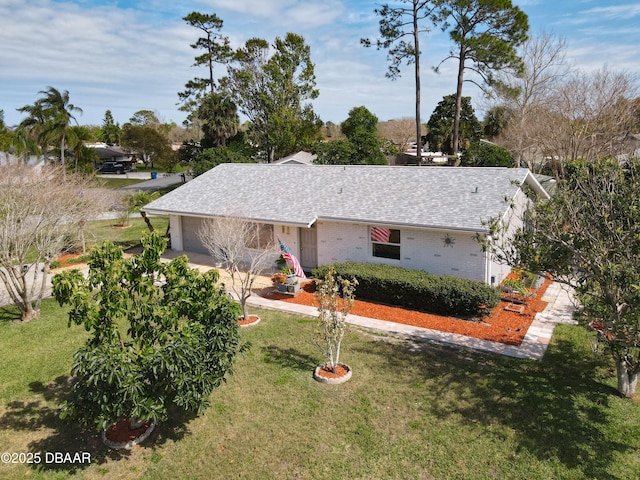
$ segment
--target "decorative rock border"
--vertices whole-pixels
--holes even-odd
[[[317,367],[316,367],[313,374],[313,378],[317,381],[321,383],[330,384],[340,384],[344,383],[350,379],[352,375],[352,370],[348,365],[340,363],[339,365],[346,369],[347,373],[340,377],[325,377],[320,375],[320,371],[328,365],[326,363]]]
[[[156,423],[151,422],[149,426],[142,434],[135,438],[131,440],[124,442],[114,442],[110,440],[106,436],[106,430],[101,432],[102,442],[107,446],[114,449],[128,449],[142,442],[148,438],[156,427]]]

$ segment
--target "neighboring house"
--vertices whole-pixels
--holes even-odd
[[[98,166],[106,162],[130,162],[132,155],[118,146],[110,146],[104,143],[95,143],[91,144],[87,144],[84,146],[94,149],[100,160]]]
[[[274,165],[313,165],[314,160],[317,158],[317,155],[302,151],[293,154],[282,158],[275,161],[270,164]]]
[[[291,249],[305,269],[332,262],[351,261],[381,263],[428,271],[434,274],[459,276],[492,284],[498,284],[511,269],[493,262],[476,241],[475,236],[489,233],[482,220],[500,216],[513,230],[520,225],[519,215],[529,202],[526,193],[529,189],[541,197],[549,198],[545,190],[527,169],[368,166],[299,166],[295,168],[277,168],[263,164],[222,164],[144,207],[146,213],[170,216],[171,245],[172,249],[207,253],[196,234],[207,217],[242,216],[256,223],[261,233],[260,244],[267,244],[279,238]]]

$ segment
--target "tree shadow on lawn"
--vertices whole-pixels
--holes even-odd
[[[275,364],[283,368],[291,368],[304,371],[314,370],[318,363],[317,359],[308,355],[304,354],[297,350],[292,348],[288,348],[284,349],[275,345],[269,345],[261,348],[264,355],[264,359],[265,363]]]
[[[29,386],[31,391],[43,398],[27,402],[15,401],[7,404],[5,413],[0,417],[0,429],[16,431],[35,432],[47,430],[52,432],[44,437],[29,443],[29,452],[41,454],[42,460],[40,464],[30,464],[36,470],[64,471],[71,474],[95,464],[102,464],[108,461],[117,461],[131,456],[131,449],[112,449],[104,445],[99,432],[60,418],[57,406],[70,396],[71,388],[68,376],[61,376],[46,385],[41,382],[32,382]],[[188,435],[188,423],[196,416],[180,411],[170,412],[168,421],[158,425],[150,437],[139,445],[143,447],[154,448],[165,443],[169,440],[177,441]],[[87,463],[45,463],[44,452],[57,452],[68,453],[73,457],[75,453],[89,452],[91,461]]]
[[[555,458],[569,469],[581,471],[587,478],[616,479],[610,472],[619,454],[630,451],[633,447],[602,435],[612,426],[608,416],[611,400],[618,395],[616,390],[596,380],[599,371],[607,365],[606,359],[585,349],[577,349],[574,342],[560,339],[553,343],[542,361],[518,360],[466,350],[460,350],[436,344],[425,344],[419,353],[409,351],[406,346],[380,342],[358,347],[360,351],[380,355],[385,368],[405,370],[411,364],[413,373],[422,376],[415,379],[424,388],[419,391],[429,397],[424,400],[429,415],[441,419],[462,417],[470,425],[479,423],[488,427],[496,424],[506,426],[512,430],[519,445],[542,461]]]
[[[12,305],[4,305],[0,307],[0,323],[4,323],[17,322],[21,321],[21,314],[19,310],[16,306]]]

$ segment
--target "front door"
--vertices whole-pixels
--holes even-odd
[[[300,256],[300,262],[303,269],[310,270],[317,267],[317,231],[315,223],[311,228],[300,228],[299,233],[301,249]]]

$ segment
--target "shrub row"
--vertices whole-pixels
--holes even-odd
[[[333,264],[337,275],[348,278],[355,277],[358,282],[355,298],[383,303],[435,314],[465,316],[483,314],[498,304],[501,296],[499,290],[483,283],[456,277],[432,275],[424,271],[406,269],[387,265],[350,262]],[[313,275],[317,278],[323,278],[330,265],[324,265],[314,269]]]

